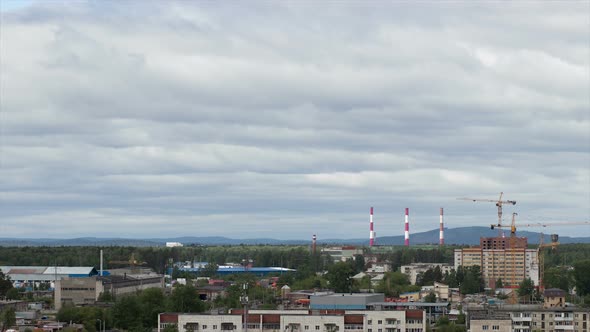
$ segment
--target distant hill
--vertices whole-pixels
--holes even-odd
[[[84,237],[71,239],[26,239],[0,238],[0,246],[135,246],[139,247],[152,246],[164,246],[166,242],[179,242],[185,245],[290,245],[308,245],[310,240],[280,240],[267,238],[249,239],[235,239],[223,237],[185,237],[141,239],[107,238]],[[483,227],[474,226],[472,227],[465,227],[445,229],[445,244],[466,245],[478,245],[480,237],[492,237],[498,235],[498,231]],[[429,231],[410,234],[410,244],[438,244],[439,229]],[[317,243],[326,244],[368,245],[368,239],[321,239]],[[405,237],[401,236],[387,236],[377,238],[377,244],[382,245],[403,245]],[[535,244],[539,242],[541,232],[518,231],[518,237],[528,237],[530,244]],[[570,237],[564,236],[559,239],[561,244],[574,243],[590,243],[590,237]],[[544,238],[546,243],[550,242],[550,234],[545,234]],[[506,236],[509,236],[509,231],[506,231]]]
[[[493,237],[498,236],[498,230],[492,230],[488,227],[473,226],[467,227],[453,228],[449,229],[445,228],[445,244],[466,245],[479,245],[479,241],[480,237]],[[410,234],[410,244],[435,244],[439,242],[439,229],[423,232]],[[383,237],[376,239],[379,245],[404,245],[404,235],[396,236]],[[517,236],[522,237],[527,237],[529,244],[535,244],[539,243],[541,232],[519,231],[518,229]],[[590,237],[575,237],[560,236],[559,242],[564,244],[571,243],[590,243]],[[550,242],[550,234],[544,234],[544,243]],[[510,230],[504,232],[509,238]]]

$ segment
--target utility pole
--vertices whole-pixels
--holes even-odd
[[[241,298],[240,297],[243,307],[244,305],[244,317],[243,322],[244,320],[244,326],[243,331],[246,332],[248,331],[248,285],[246,281],[243,285],[243,292]]]

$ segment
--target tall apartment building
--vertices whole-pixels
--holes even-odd
[[[517,286],[526,278],[530,278],[536,286],[539,284],[539,266],[538,253],[536,249],[526,249],[526,238],[518,238],[514,239],[512,248],[508,243],[508,238],[481,238],[479,243],[483,246],[473,248],[455,249],[454,254],[454,266],[456,270],[461,265],[465,267],[476,265],[480,266],[486,287],[495,288],[495,284],[498,279],[501,279],[504,285],[510,285]]]

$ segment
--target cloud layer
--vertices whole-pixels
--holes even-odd
[[[497,220],[494,204],[457,201],[456,197],[496,198],[500,190],[518,204],[505,210],[506,223],[514,211],[522,222],[589,221],[590,209],[590,2],[514,3],[310,3],[241,3],[135,2],[34,3],[21,7],[0,9],[0,143],[1,237],[54,237],[99,236],[144,237],[187,235],[221,235],[248,238],[264,236],[285,239],[360,237],[368,236],[368,208],[375,205],[376,232],[382,236],[403,234],[403,207],[410,207],[413,232],[438,228],[438,207],[445,206],[447,226],[487,225]],[[562,227],[559,234],[590,236],[590,228]]]

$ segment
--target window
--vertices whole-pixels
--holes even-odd
[[[372,332],[372,329],[368,329],[368,332]]]
[[[492,328],[494,330],[499,330],[499,325],[493,325]]]
[[[202,325],[203,330],[204,329],[207,329],[207,325]]]
[[[483,325],[482,328],[482,330],[488,330],[488,325]]]
[[[368,320],[367,323],[368,325],[372,325],[372,320]]]
[[[307,330],[309,330],[309,326],[307,325],[305,325],[304,329]]]
[[[212,329],[216,330],[217,329],[217,325],[213,325],[212,328]]]
[[[381,325],[382,324],[382,320],[378,320],[378,324]]]
[[[315,330],[320,330],[320,326],[318,325],[316,325],[315,328]]]

